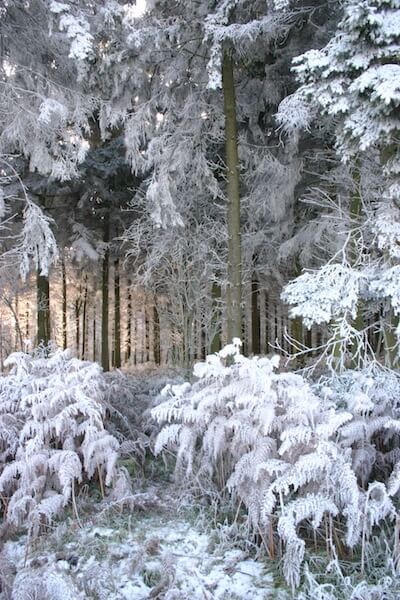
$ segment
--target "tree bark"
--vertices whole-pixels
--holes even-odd
[[[40,273],[40,266],[39,264],[37,274],[37,342],[39,346],[41,344],[46,345],[50,342],[50,293],[49,280],[48,276],[42,275]]]
[[[92,329],[92,348],[93,362],[95,362],[97,357],[96,346],[97,342],[96,331],[96,299],[93,308]]]
[[[117,258],[114,263],[114,368],[121,368],[121,337],[120,314],[120,282],[119,265],[119,261]]]
[[[220,309],[221,297],[221,287],[217,282],[213,282],[211,291],[212,297],[212,304],[211,333],[212,337],[210,343],[209,350],[212,354],[221,351],[221,313]]]
[[[76,352],[77,358],[79,358],[80,348],[80,320],[81,298],[81,288],[79,288],[79,296],[76,298],[75,303],[75,336]]]
[[[252,316],[252,321],[251,319],[252,327],[252,354],[260,354],[261,349],[260,338],[260,303],[259,284],[254,274],[253,277],[251,287],[251,294]]]
[[[234,337],[242,338],[241,291],[241,242],[240,219],[240,188],[237,131],[236,104],[233,68],[233,61],[226,51],[223,56],[222,79],[224,100],[225,130],[226,171],[227,187],[227,199],[228,203],[227,216],[228,242],[228,276],[227,299],[227,330],[229,343]]]
[[[107,246],[104,254],[102,268],[102,315],[101,338],[101,363],[104,371],[109,371],[110,366],[109,359],[109,254],[110,254],[108,245],[110,236],[110,219],[108,210],[104,217],[103,232],[103,241]]]
[[[61,261],[62,275],[62,327],[63,347],[64,351],[67,347],[67,341],[68,343],[67,336],[67,284],[66,275],[65,258],[63,253]]]
[[[126,339],[125,362],[129,363],[131,357],[132,347],[132,298],[131,281],[129,278],[127,281],[127,314],[126,335]]]
[[[85,284],[83,302],[82,326],[82,360],[86,360],[86,355],[87,321],[87,306],[88,292],[88,288],[87,275],[85,278]]]

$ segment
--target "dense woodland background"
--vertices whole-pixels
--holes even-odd
[[[39,2],[25,10],[21,4],[9,4],[2,20],[4,126],[2,140],[17,143],[22,156],[4,156],[4,196],[20,196],[22,183],[31,199],[50,220],[59,255],[42,256],[46,274],[35,282],[32,273],[20,282],[12,237],[20,235],[22,202],[9,203],[7,218],[16,213],[3,244],[3,272],[1,355],[2,362],[9,352],[51,338],[61,347],[72,347],[79,357],[101,361],[103,367],[148,363],[187,365],[227,342],[228,237],[232,238],[226,221],[225,122],[224,90],[214,80],[212,29],[216,27],[229,7],[217,9],[213,24],[207,3],[158,4],[140,19],[130,18],[130,3],[82,5],[74,3],[68,9],[53,3],[49,20],[45,6]],[[238,148],[240,159],[242,336],[248,353],[269,352],[276,343],[289,350],[285,332],[309,346],[319,346],[327,334],[316,325],[307,332],[298,321],[289,322],[287,305],[279,299],[282,287],[305,267],[317,266],[326,256],[326,225],[320,217],[323,194],[339,180],[345,198],[350,169],[342,166],[335,154],[331,122],[287,137],[275,118],[279,105],[298,85],[290,67],[293,57],[328,40],[341,14],[337,2],[278,10],[270,18],[267,3],[248,2],[231,14],[225,45],[236,53],[229,68],[233,69]],[[69,150],[66,159],[55,145],[60,134]],[[31,248],[20,248],[29,263]]]

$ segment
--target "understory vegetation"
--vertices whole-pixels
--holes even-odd
[[[164,598],[173,599],[200,598],[290,598],[327,600],[397,598],[400,589],[399,564],[400,412],[400,375],[375,363],[362,370],[333,373],[314,380],[280,367],[278,356],[245,358],[238,339],[228,346],[195,366],[190,383],[176,373],[138,375],[106,374],[95,364],[77,360],[67,352],[54,349],[10,356],[10,372],[1,378],[0,414],[1,460],[0,493],[2,515],[0,569],[1,590],[3,599],[54,598]]]

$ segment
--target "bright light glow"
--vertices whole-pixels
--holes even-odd
[[[147,0],[136,0],[136,2],[131,4],[124,7],[127,15],[128,19],[135,19],[141,17],[146,12],[147,6]]]
[[[3,68],[5,73],[7,77],[9,77],[15,74],[15,66],[6,60],[3,60]]]

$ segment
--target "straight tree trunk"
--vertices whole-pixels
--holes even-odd
[[[75,301],[75,336],[76,352],[77,358],[79,358],[80,348],[80,320],[81,298],[81,290],[79,287],[79,296]]]
[[[221,351],[221,316],[220,312],[221,294],[221,286],[217,282],[213,282],[211,291],[212,297],[212,316],[211,331],[212,337],[209,349],[211,353],[215,353]]]
[[[62,254],[61,266],[62,270],[62,327],[63,347],[64,351],[67,347],[67,284],[66,275],[65,258]]]
[[[37,274],[37,343],[40,344],[47,345],[50,340],[50,298],[49,277],[41,274],[40,267],[39,264]]]
[[[121,336],[120,313],[120,282],[119,265],[119,261],[117,258],[114,263],[114,368],[121,368]]]
[[[251,294],[252,316],[252,321],[251,319],[252,327],[252,354],[260,354],[261,349],[260,338],[260,301],[259,284],[255,276],[253,276],[251,287]]]
[[[132,298],[131,281],[129,278],[127,281],[127,313],[126,336],[126,340],[125,361],[127,363],[130,361],[132,349]]]
[[[25,334],[26,340],[28,340],[30,335],[30,309],[28,301],[26,304],[25,321]]]
[[[95,362],[97,357],[96,346],[97,342],[96,321],[96,302],[93,307],[92,329],[92,348],[93,362]]]
[[[86,349],[87,327],[87,306],[88,292],[88,288],[87,275],[85,278],[85,284],[83,302],[82,328],[82,360],[86,360]]]
[[[227,331],[229,343],[234,337],[242,338],[241,291],[241,241],[240,218],[240,189],[237,132],[236,102],[232,59],[225,50],[223,58],[222,79],[224,102],[225,126],[226,173],[227,183],[227,197],[228,203],[227,218],[228,240],[228,277],[227,300]]]
[[[108,245],[110,237],[110,218],[108,210],[104,217],[103,234],[103,242],[107,245],[103,260],[102,269],[102,312],[101,343],[101,363],[104,371],[109,371],[110,366],[109,359],[109,254],[110,254]]]
[[[160,365],[161,361],[160,337],[160,325],[158,312],[156,304],[154,302],[153,311],[154,333],[154,360],[156,365]]]

